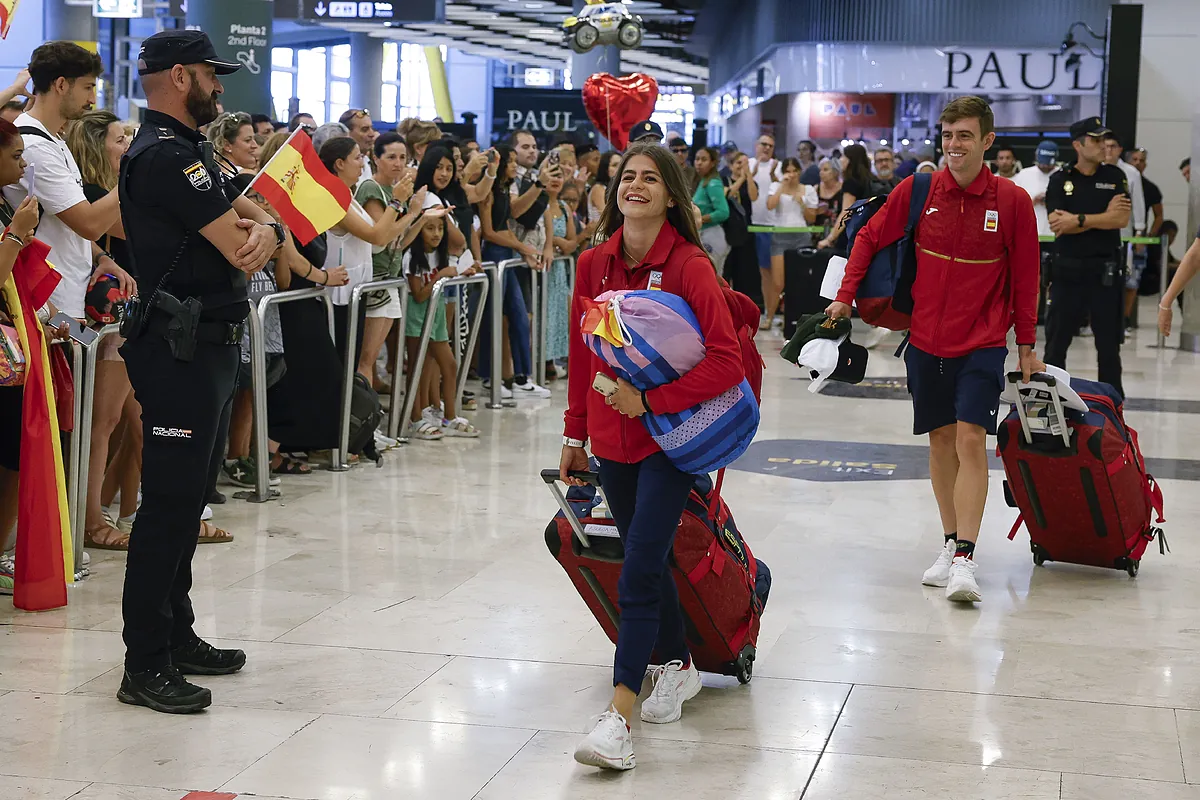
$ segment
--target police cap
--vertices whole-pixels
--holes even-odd
[[[139,76],[168,70],[177,65],[190,65],[204,63],[213,66],[217,75],[228,75],[238,71],[242,67],[239,63],[220,59],[208,35],[200,30],[167,30],[155,34],[143,40],[137,63]]]
[[[634,125],[629,135],[630,141],[637,141],[645,137],[653,137],[661,141],[664,136],[663,130],[657,123],[650,120],[645,120]]]
[[[1072,140],[1077,140],[1086,136],[1089,137],[1099,138],[1108,135],[1112,131],[1106,126],[1105,126],[1099,117],[1090,117],[1079,121],[1071,125],[1069,131]]]

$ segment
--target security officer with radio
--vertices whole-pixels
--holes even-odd
[[[1120,352],[1123,335],[1124,262],[1121,256],[1121,230],[1128,222],[1132,207],[1125,173],[1116,166],[1104,164],[1104,137],[1111,132],[1097,116],[1074,123],[1069,130],[1078,161],[1051,175],[1045,199],[1050,227],[1056,238],[1051,268],[1046,335],[1045,363],[1065,368],[1070,341],[1090,317],[1098,359],[1099,380],[1109,384],[1124,396]]]
[[[121,331],[127,340],[121,351],[141,410],[144,433],[142,503],[131,533],[123,597],[125,672],[117,699],[168,713],[190,713],[211,705],[211,692],[188,682],[182,675],[216,675],[237,672],[246,662],[242,650],[218,650],[196,636],[190,599],[192,557],[198,542],[201,513],[223,455],[240,358],[239,347],[248,310],[246,275],[262,268],[283,241],[284,231],[248,199],[228,196],[211,148],[197,128],[216,119],[221,75],[233,74],[241,65],[218,57],[209,37],[200,31],[172,30],[145,39],[137,63],[149,107],[138,134],[122,161],[118,188],[122,219],[138,283],[138,297],[126,308]]]

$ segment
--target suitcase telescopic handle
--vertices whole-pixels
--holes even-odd
[[[588,484],[598,488],[600,485],[598,473],[591,471],[573,470],[568,473],[570,477],[577,478]],[[558,481],[560,477],[560,473],[558,469],[544,469],[540,474],[543,481],[547,484],[553,484]]]
[[[585,548],[590,548],[590,541],[579,520],[559,486],[560,472],[556,469],[547,469],[540,472],[541,478],[545,482],[576,537]],[[599,489],[599,477],[597,473],[590,471],[573,471],[568,472],[570,477],[578,478]]]
[[[1065,447],[1070,448],[1070,433],[1061,399],[1056,389],[1057,381],[1054,376],[1043,373],[1035,373],[1030,376],[1029,384],[1041,384],[1049,389],[1050,400],[1051,426],[1057,425]],[[1021,391],[1019,384],[1023,382],[1023,374],[1017,371],[1007,373],[1007,378],[1010,384],[1017,388],[1017,400],[1015,404],[1025,440],[1028,444],[1033,444],[1033,439],[1026,407],[1027,396]]]

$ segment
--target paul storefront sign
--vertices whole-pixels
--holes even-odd
[[[847,131],[858,131],[875,128],[891,128],[894,121],[894,96],[889,94],[852,95],[837,93],[810,93],[810,119],[809,136],[820,138],[838,138],[848,135]]]
[[[1065,69],[1067,56],[1056,51],[972,50],[946,50],[944,54],[946,65],[943,89],[950,91],[974,90],[990,93],[1029,93],[1068,94],[1098,92],[1101,80],[1102,63],[1089,55],[1083,56],[1074,70]]]
[[[492,132],[495,139],[503,138],[518,130],[529,130],[540,138],[551,139],[561,135],[569,135],[580,141],[587,139],[594,129],[587,117],[579,91],[547,89],[507,88],[495,88],[493,93]]]

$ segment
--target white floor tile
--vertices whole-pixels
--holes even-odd
[[[1059,800],[1060,773],[1054,772],[937,763],[897,759],[824,753],[804,796],[805,800],[925,800],[936,797],[971,798],[975,800]]]

